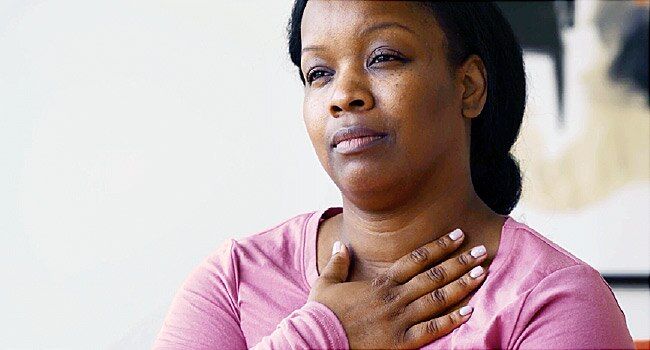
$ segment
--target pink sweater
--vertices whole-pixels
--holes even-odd
[[[154,349],[308,349],[348,349],[348,342],[344,329],[334,313],[321,303],[307,301],[310,288],[318,277],[316,265],[316,237],[319,220],[342,212],[340,207],[297,216],[269,230],[238,240],[228,240],[191,273],[176,295],[154,345]],[[574,349],[601,348],[634,348],[622,311],[610,289],[597,271],[554,244],[527,226],[509,217],[504,225],[499,248],[485,281],[468,303],[475,308],[471,318],[452,333],[427,345],[422,349],[477,348]]]

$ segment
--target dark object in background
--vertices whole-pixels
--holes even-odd
[[[649,24],[646,10],[642,7],[638,7],[636,11],[631,14],[629,21],[630,27],[628,33],[622,33],[622,42],[619,50],[609,69],[609,77],[614,81],[625,82],[630,83],[634,89],[645,92],[648,105],[650,105],[650,94],[648,82],[649,68],[648,64],[649,36]]]
[[[564,47],[560,33],[563,26],[574,26],[574,1],[498,1],[497,5],[510,23],[520,44],[524,50],[536,51],[550,55],[553,59],[555,64],[555,73],[557,84],[557,91],[559,110],[559,121],[561,126],[564,121],[564,63],[563,59]]]
[[[610,286],[617,288],[627,288],[646,289],[650,289],[650,275],[646,274],[602,274],[602,276]]]
[[[609,78],[613,81],[624,83],[645,94],[648,105],[650,105],[650,94],[648,86],[648,23],[650,19],[650,15],[648,7],[650,2],[646,1],[605,1],[600,3],[595,18],[595,23],[600,40],[611,52],[616,52],[609,69]]]

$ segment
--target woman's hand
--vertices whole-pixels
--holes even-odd
[[[350,262],[348,248],[341,244],[340,252],[333,254],[310,293],[308,300],[320,302],[332,310],[337,316],[346,332],[350,348],[419,348],[449,333],[468,319],[472,311],[471,307],[465,307],[446,313],[447,309],[462,300],[484,280],[485,274],[482,267],[478,266],[486,257],[485,248],[480,246],[430,268],[429,267],[454,251],[460,246],[464,236],[459,229],[451,233],[421,247],[399,259],[384,273],[379,275],[371,281],[344,282],[347,278]]]

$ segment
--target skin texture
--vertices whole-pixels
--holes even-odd
[[[496,253],[502,227],[506,218],[495,213],[480,200],[472,187],[469,158],[471,119],[479,115],[485,103],[487,74],[480,58],[471,55],[460,67],[451,67],[446,59],[445,36],[429,10],[414,2],[390,1],[314,1],[307,2],[301,26],[302,49],[301,71],[306,80],[303,111],[304,121],[319,161],[342,193],[344,212],[321,223],[317,242],[319,273],[330,259],[332,243],[340,239],[349,249],[352,259],[348,281],[367,280],[385,272],[398,258],[460,227],[467,236],[459,251],[483,244],[491,258]],[[340,128],[359,124],[388,134],[384,142],[361,153],[345,155],[336,152],[331,145],[331,137]]]

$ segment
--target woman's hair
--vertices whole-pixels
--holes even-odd
[[[490,2],[477,2],[469,3],[461,2],[445,3],[430,1],[420,1],[423,6],[431,10],[438,24],[445,34],[445,42],[447,59],[452,69],[459,66],[472,54],[479,56],[484,63],[488,78],[486,103],[480,115],[471,121],[470,165],[472,182],[477,195],[495,212],[504,215],[510,213],[519,200],[521,194],[522,180],[518,164],[509,152],[517,138],[522,121],[526,97],[525,74],[521,49],[509,24],[496,5]],[[301,22],[307,0],[296,0],[288,26],[289,53],[292,61],[298,68],[301,81],[306,82],[300,70],[301,48]]]

